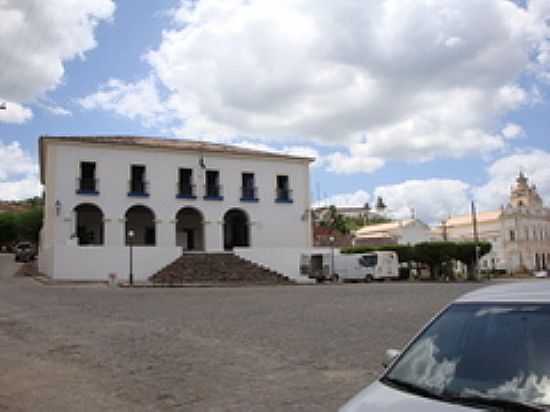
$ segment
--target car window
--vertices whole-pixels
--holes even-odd
[[[539,304],[515,304],[511,305],[489,304],[454,304],[435,320],[409,348],[386,375],[391,378],[413,383],[439,394],[481,395],[518,401],[545,404],[550,404],[550,306]]]

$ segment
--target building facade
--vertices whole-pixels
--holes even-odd
[[[431,234],[430,227],[423,222],[417,219],[406,219],[383,224],[369,225],[362,228],[356,231],[353,241],[353,245],[384,245],[393,244],[412,245],[431,240]]]
[[[311,246],[309,179],[309,164],[313,159],[245,149],[232,146],[191,141],[132,137],[42,137],[39,142],[41,177],[45,195],[45,215],[40,244],[39,270],[55,278],[80,279],[106,279],[111,272],[123,277],[128,271],[128,245],[134,248],[134,270],[137,278],[145,278],[178,257],[183,252],[209,252],[230,251],[236,248],[305,248]]]
[[[545,207],[535,185],[530,185],[524,174],[521,172],[511,190],[509,203],[498,210],[478,213],[476,217],[478,239],[492,243],[492,251],[480,260],[481,268],[487,270],[498,270],[510,273],[539,270],[550,268],[550,209]],[[474,239],[474,223],[471,215],[451,217],[435,229],[434,233],[438,239],[463,241]]]

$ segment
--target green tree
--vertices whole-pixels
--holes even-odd
[[[30,209],[16,214],[15,217],[15,225],[18,239],[32,241],[37,243],[39,239],[39,233],[42,226],[43,218],[43,211],[42,207],[34,207]]]
[[[327,227],[331,229],[339,232],[345,234],[349,233],[349,229],[346,222],[346,218],[338,212],[336,207],[333,205],[331,205],[328,210],[327,214],[321,222],[321,226]]]
[[[15,218],[14,214],[10,212],[6,212],[4,213],[0,213],[0,243],[4,244],[12,242],[16,240],[17,236]]]
[[[446,268],[448,263],[452,261],[456,253],[456,243],[452,242],[438,241],[440,242],[422,242],[415,245],[415,259],[419,262],[426,264],[430,267],[430,275],[432,280],[441,278],[443,269]]]
[[[455,253],[454,258],[459,261],[466,265],[467,269],[467,275],[469,280],[475,280],[476,258],[476,246],[480,247],[479,248],[479,258],[491,252],[492,247],[491,243],[487,242],[478,242],[471,241],[467,242],[460,242],[456,243],[456,249]]]

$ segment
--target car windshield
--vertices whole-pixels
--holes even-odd
[[[21,244],[16,247],[21,250],[27,250],[31,248],[30,244]]]
[[[443,397],[483,397],[550,406],[550,305],[542,304],[454,304],[435,320],[414,342],[391,368],[385,377],[389,381],[404,382]]]
[[[368,267],[376,266],[378,258],[376,254],[367,254],[369,255],[364,255],[359,259],[359,263],[363,266]]]

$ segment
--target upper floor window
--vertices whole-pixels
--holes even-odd
[[[223,200],[220,182],[220,178],[219,171],[213,170],[207,170],[205,177],[205,194],[203,198],[213,200]]]
[[[292,202],[292,191],[290,188],[289,179],[288,175],[278,175],[276,179],[276,202]]]
[[[130,175],[129,190],[128,196],[148,196],[148,183],[146,180],[146,167],[142,165],[131,165]]]
[[[510,230],[509,234],[510,240],[511,242],[512,240],[512,242],[516,240],[515,232],[514,230]]]
[[[85,161],[80,163],[80,176],[77,181],[77,193],[82,194],[98,194],[98,182],[96,178],[96,166],[95,162]]]
[[[195,198],[195,186],[193,183],[193,173],[192,169],[186,168],[180,168],[178,175],[178,186],[177,188],[178,192],[177,197],[182,198]]]
[[[257,194],[257,189],[255,185],[255,177],[254,173],[244,172],[246,173],[242,173],[241,201],[258,201]]]

